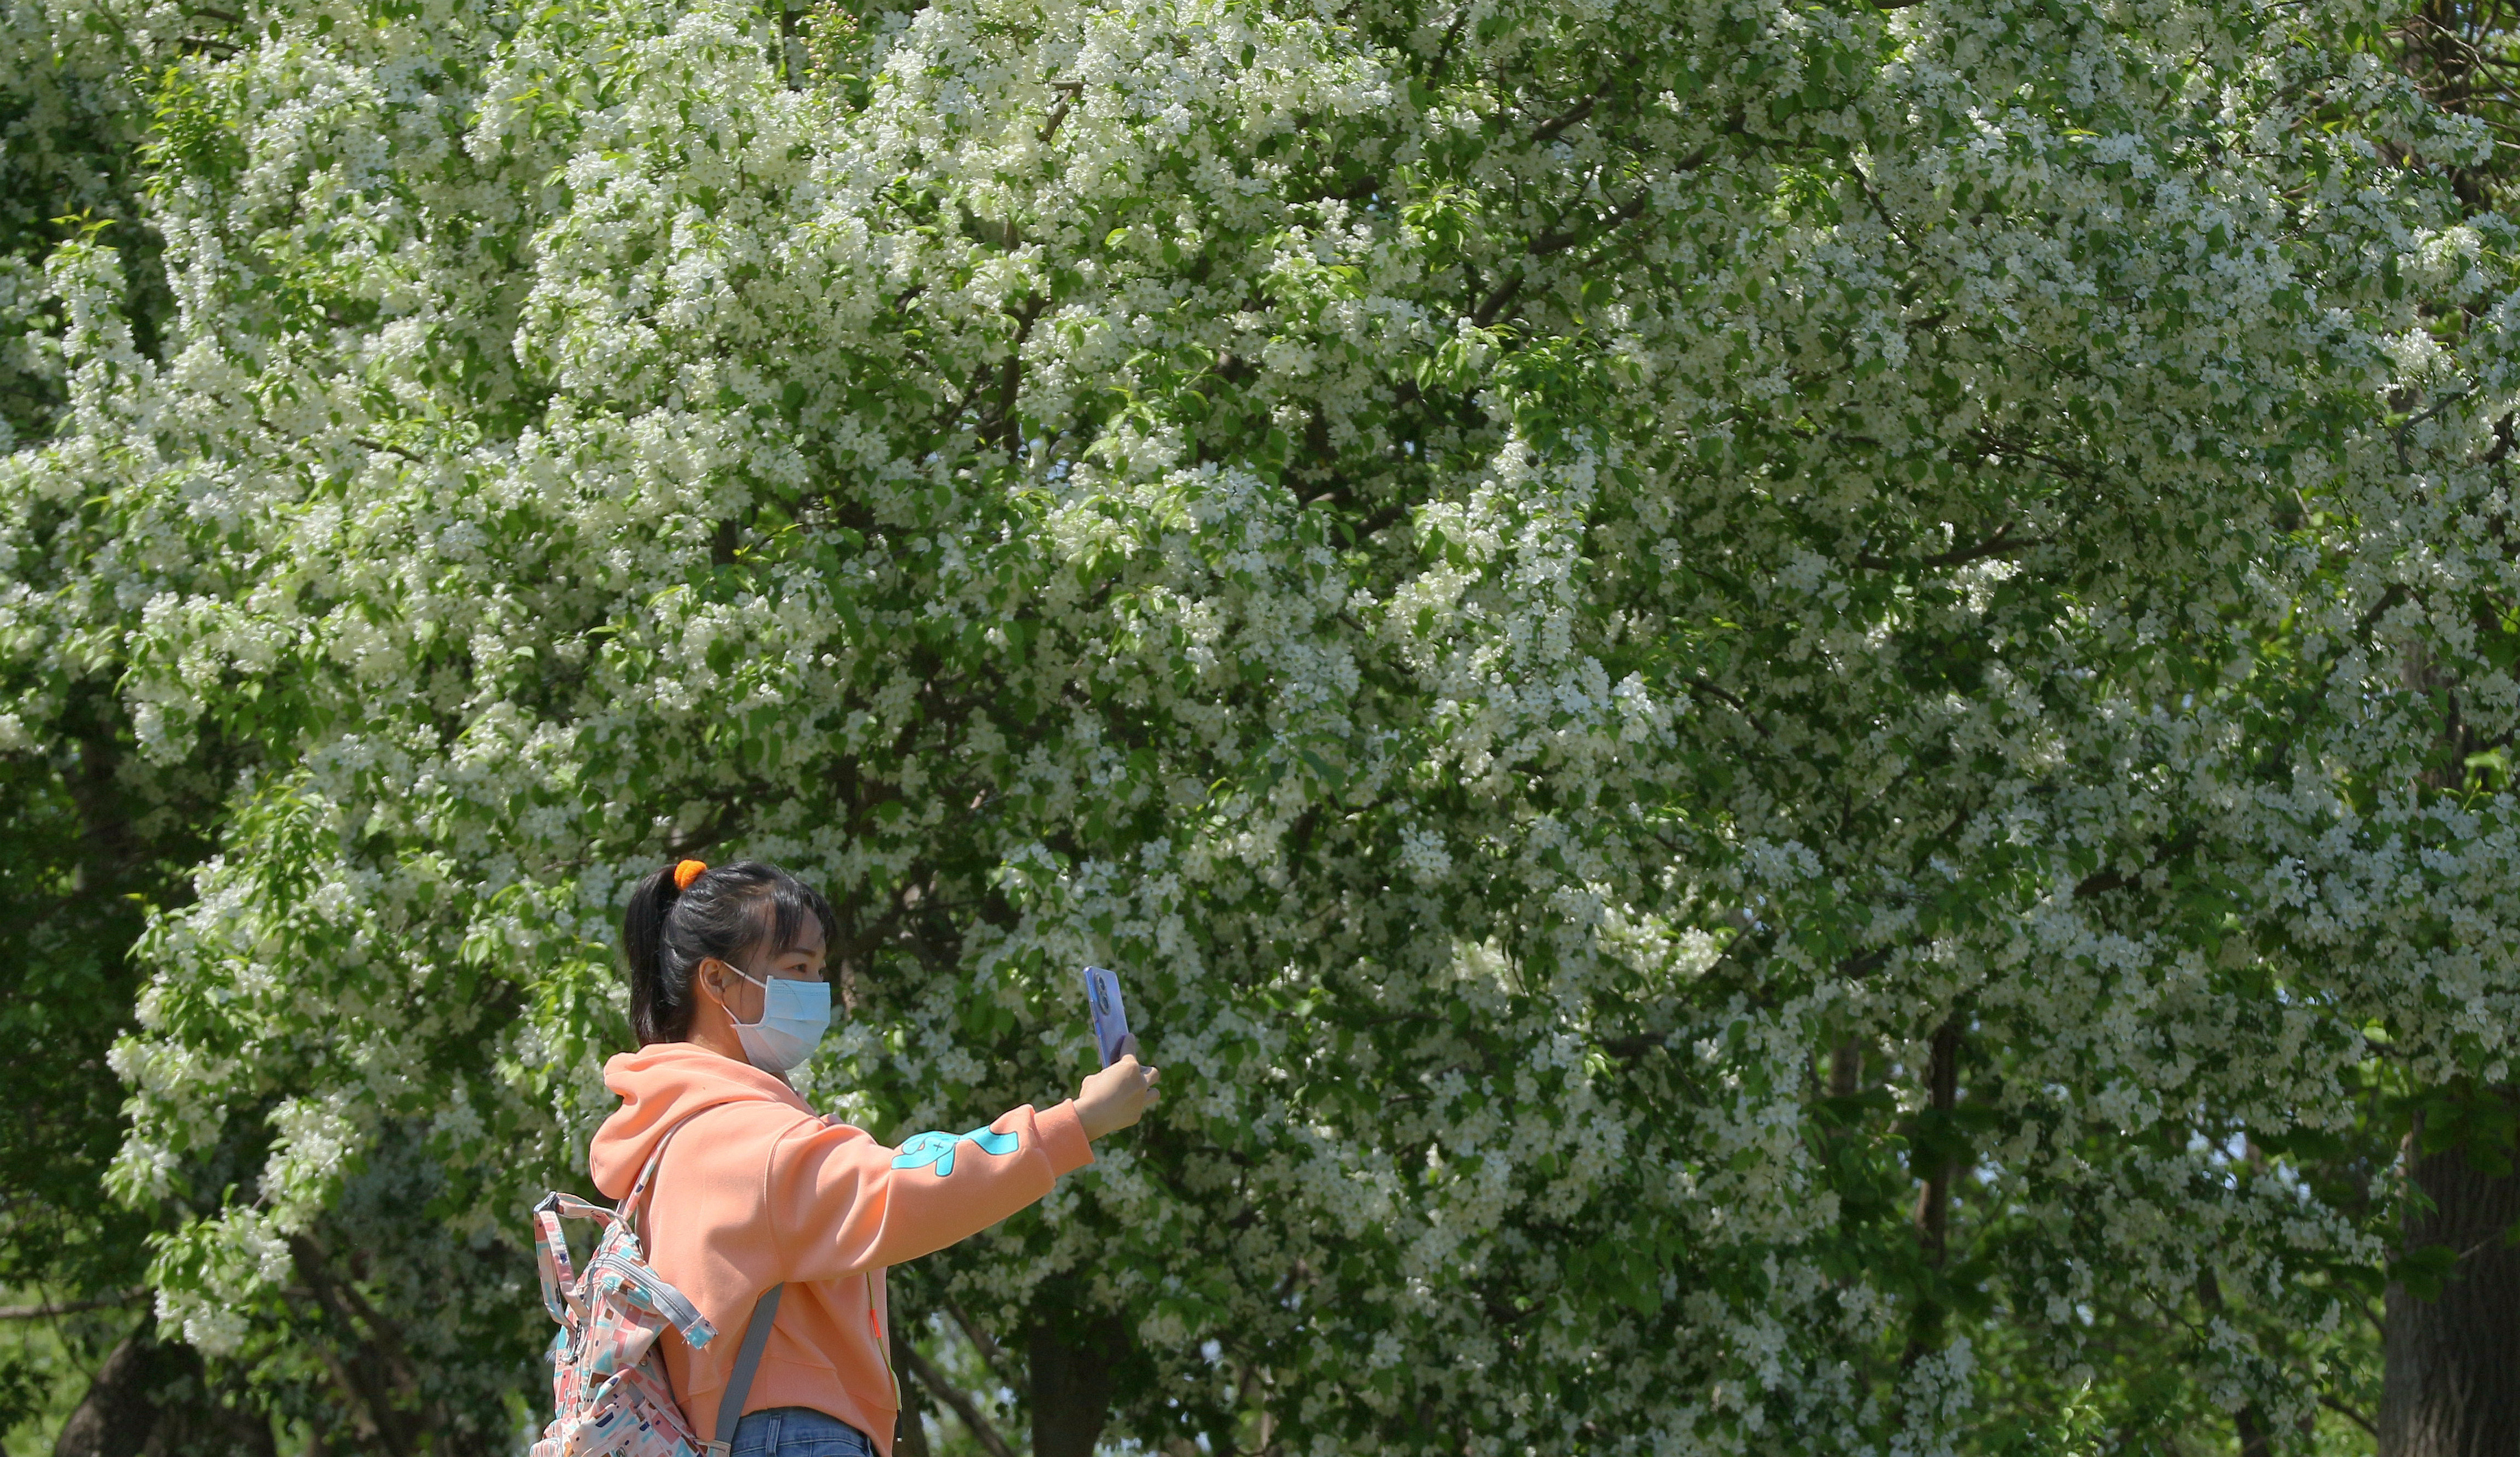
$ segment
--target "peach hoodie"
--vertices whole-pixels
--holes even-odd
[[[896,1151],[854,1127],[816,1116],[783,1079],[691,1043],[661,1043],[608,1061],[606,1085],[624,1100],[596,1134],[590,1154],[594,1183],[611,1200],[624,1196],[669,1127],[697,1113],[664,1152],[642,1222],[651,1266],[696,1303],[720,1334],[698,1352],[669,1330],[660,1344],[672,1387],[701,1436],[714,1434],[719,1402],[753,1304],[769,1284],[788,1282],[744,1410],[803,1405],[861,1428],[890,1457],[898,1399],[885,1343],[884,1267],[932,1252],[990,1226],[1046,1195],[1058,1175],[1093,1161],[1073,1102],[1039,1112],[1022,1106],[963,1136],[921,1134]]]

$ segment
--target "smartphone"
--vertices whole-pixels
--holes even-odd
[[[1106,969],[1087,965],[1083,974],[1092,1027],[1103,1066],[1111,1066],[1122,1054],[1122,1042],[1131,1034],[1116,976]]]

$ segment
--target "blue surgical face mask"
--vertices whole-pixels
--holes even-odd
[[[764,988],[762,1016],[753,1024],[735,1023],[736,1031],[749,1063],[763,1070],[782,1075],[811,1055],[831,1024],[831,989],[828,982],[776,978],[765,980],[731,967],[740,976]]]

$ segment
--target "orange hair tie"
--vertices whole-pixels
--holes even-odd
[[[694,881],[706,872],[708,866],[699,860],[687,858],[680,861],[674,869],[673,878],[678,891],[687,890]]]

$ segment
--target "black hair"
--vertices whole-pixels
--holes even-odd
[[[776,867],[756,861],[742,861],[704,870],[684,889],[676,886],[676,867],[669,865],[645,876],[634,889],[624,918],[622,943],[630,979],[632,1026],[641,1046],[684,1039],[690,1032],[695,1007],[693,979],[701,960],[714,958],[748,972],[751,953],[764,950],[770,959],[794,948],[809,915],[821,924],[827,945],[836,937],[836,917],[825,897]]]

